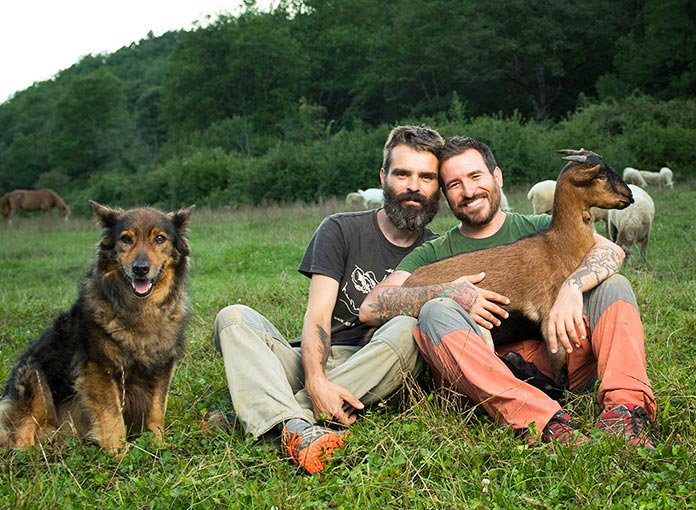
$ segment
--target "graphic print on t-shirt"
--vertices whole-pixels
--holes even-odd
[[[360,302],[362,302],[362,298],[368,294],[378,283],[374,272],[370,271],[366,271],[356,265],[350,276],[350,281],[346,281],[342,289],[342,296],[340,300],[355,317],[359,316],[359,304],[356,305],[355,299],[360,296]],[[353,294],[356,298],[351,297]]]

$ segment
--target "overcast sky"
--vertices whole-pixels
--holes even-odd
[[[9,0],[0,0],[0,103],[6,101],[14,92],[26,89],[35,82],[49,79],[62,70],[70,67],[86,54],[111,53],[131,43],[140,41],[151,31],[157,36],[169,30],[190,29],[196,20],[204,26],[210,21],[214,21],[220,13],[238,14],[243,0]],[[257,1],[258,6],[270,5],[272,0]]]

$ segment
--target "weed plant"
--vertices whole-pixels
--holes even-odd
[[[642,263],[637,251],[622,271],[634,285],[645,329],[648,370],[659,406],[654,432],[659,446],[653,454],[593,435],[596,441],[577,450],[527,443],[524,438],[498,426],[479,408],[462,405],[456,395],[433,392],[426,383],[413,383],[392,401],[368,410],[353,428],[346,448],[338,451],[320,476],[305,476],[279,454],[275,442],[254,441],[238,428],[230,434],[217,430],[202,431],[199,424],[205,409],[231,408],[221,361],[212,342],[212,324],[218,310],[230,303],[244,303],[266,314],[289,339],[300,335],[308,282],[296,269],[306,245],[324,215],[344,208],[338,201],[309,206],[289,205],[230,210],[195,210],[190,228],[193,256],[189,286],[193,314],[188,330],[188,348],[176,371],[169,399],[164,444],[157,444],[149,432],[132,441],[125,456],[118,458],[87,442],[73,439],[58,439],[24,451],[1,451],[0,507],[16,509],[94,508],[171,509],[247,508],[252,509],[400,509],[529,508],[560,509],[691,508],[696,500],[696,480],[692,471],[696,461],[696,357],[693,343],[696,338],[696,207],[693,183],[678,183],[674,190],[650,190],[658,210],[648,250],[648,264]],[[77,290],[100,235],[94,220],[74,219],[65,223],[54,217],[23,217],[0,229],[0,379],[6,381],[18,352],[76,299]],[[567,409],[589,432],[598,412],[593,393],[570,397]],[[531,212],[525,189],[505,188],[511,205],[516,211]],[[445,209],[432,224],[441,233],[456,222]]]

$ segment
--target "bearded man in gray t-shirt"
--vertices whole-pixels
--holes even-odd
[[[375,331],[358,320],[359,308],[364,298],[375,285],[393,271],[402,258],[414,248],[435,236],[426,226],[437,213],[439,199],[438,160],[443,141],[437,132],[425,126],[398,126],[391,131],[384,147],[380,175],[385,201],[383,208],[353,213],[341,213],[326,217],[313,235],[298,270],[310,278],[308,302],[298,347],[294,347],[264,316],[244,305],[230,305],[218,313],[215,323],[215,344],[222,354],[235,417],[246,432],[258,437],[270,432],[280,434],[282,452],[293,462],[309,473],[321,472],[334,449],[342,447],[346,431],[322,425],[349,426],[355,422],[358,411],[393,394],[401,388],[409,375],[417,376],[423,365],[412,332],[416,320],[405,316],[395,318]],[[206,414],[203,423],[228,423],[223,412],[211,411]]]

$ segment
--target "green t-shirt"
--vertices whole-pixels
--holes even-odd
[[[550,227],[551,221],[551,216],[546,214],[534,215],[525,215],[518,213],[508,212],[504,223],[500,229],[490,237],[479,239],[475,239],[464,236],[456,226],[449,230],[445,235],[427,242],[416,248],[399,263],[396,269],[412,273],[419,267],[456,254],[490,248],[515,241],[522,237]]]

